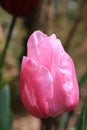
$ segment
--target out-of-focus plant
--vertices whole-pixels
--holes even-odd
[[[13,16],[11,24],[9,30],[8,34],[4,48],[1,55],[0,64],[0,90],[3,86],[3,78],[2,77],[3,73],[3,69],[6,55],[9,45],[9,43],[13,29],[15,24],[16,18],[17,17]]]
[[[76,130],[87,130],[87,96],[84,102],[83,108],[82,109],[81,114],[77,122],[76,126]]]
[[[87,70],[81,77],[79,81],[79,87],[81,87],[83,83],[87,80]]]
[[[2,53],[0,61],[0,129],[3,130],[11,130],[12,128],[12,119],[10,107],[10,94],[9,87],[7,86],[4,87],[3,84],[4,86],[3,81],[3,71],[5,60],[6,55],[9,45],[9,43],[13,29],[15,24],[16,19],[17,18],[13,16],[11,24],[9,30],[5,45],[3,50]]]
[[[28,15],[33,12],[35,11],[35,9],[37,6],[39,2],[39,0],[21,0],[23,1],[19,0],[0,0],[0,3],[3,8],[10,13],[15,15],[18,16],[24,16]]]
[[[6,86],[2,89],[1,88],[0,95],[0,130],[11,130],[12,128],[12,114],[10,108],[10,93],[9,88],[10,87]]]
[[[65,43],[64,47],[67,52],[71,44],[72,39],[76,32],[80,23],[82,22],[85,17],[87,10],[87,1],[85,0],[83,0],[81,4],[79,6],[78,12],[73,25],[72,26],[67,38],[65,42]]]

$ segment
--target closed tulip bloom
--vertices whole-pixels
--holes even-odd
[[[71,110],[75,108],[77,106],[79,99],[79,92],[74,65],[73,61],[70,56],[66,53],[59,39],[56,38],[55,34],[48,36],[40,31],[35,31],[30,37],[28,40],[27,45],[27,56],[24,56],[22,60],[20,75],[20,96],[23,103],[26,109],[34,116],[41,118],[43,118],[51,116],[55,116]]]

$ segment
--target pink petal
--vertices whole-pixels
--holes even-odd
[[[67,109],[71,110],[76,107],[77,104],[79,100],[79,89],[78,84],[76,79],[76,75],[74,74],[76,74],[74,64],[72,60],[68,54],[66,52],[61,59],[63,58],[64,59],[63,63],[62,60],[60,66],[60,71],[62,75],[62,79],[61,79],[63,83],[63,87],[65,92],[66,101],[65,104],[67,108]]]
[[[66,52],[64,52],[63,55],[60,55],[60,59],[59,63],[58,68],[54,70],[56,72],[54,72],[55,74],[53,78],[54,78],[54,85],[55,87],[53,89],[53,100],[50,102],[49,103],[50,112],[53,116],[54,115],[60,114],[66,111],[69,111],[73,109],[77,106],[79,99],[79,93],[78,84],[76,78],[74,66],[74,64],[72,60]],[[54,104],[54,106],[51,105]]]
[[[41,65],[42,65],[46,66],[49,70],[50,72],[53,65],[55,69],[56,62],[55,64],[54,61],[55,59],[55,63],[56,61],[58,65],[59,60],[58,62],[59,58],[60,48],[61,44],[59,40],[57,40],[55,35],[54,34],[50,36],[45,38],[41,41],[38,43],[38,46],[40,53],[39,59],[40,58],[39,60]],[[61,51],[63,48],[62,46],[62,48]]]
[[[28,110],[30,112],[34,115],[38,117],[42,116],[43,114],[43,117],[48,116],[49,112],[48,100],[52,98],[53,94],[53,79],[50,73],[47,69],[48,68],[46,68],[42,66],[37,66],[36,62],[32,59],[28,57],[23,57],[21,72],[20,77],[20,85],[21,89],[20,87],[21,98],[24,104]]]
[[[38,42],[42,40],[46,37],[48,36],[40,31],[35,31],[29,38],[27,44],[27,56],[29,56],[35,60],[39,61],[38,60],[38,58],[40,54],[38,47]]]

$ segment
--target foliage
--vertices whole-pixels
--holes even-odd
[[[10,93],[9,88],[10,87],[6,86],[3,88],[2,89],[0,92],[0,130],[11,130],[12,126],[12,114],[10,108]]]
[[[76,130],[87,130],[87,97],[86,97],[82,110],[81,114],[78,121],[76,125]]]

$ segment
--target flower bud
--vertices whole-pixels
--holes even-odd
[[[48,36],[45,34],[39,31],[35,31],[30,37],[28,40],[27,45],[27,56],[24,56],[22,61],[20,75],[20,96],[23,103],[26,109],[34,116],[41,118],[43,118],[51,116],[55,116],[71,110],[75,108],[77,106],[79,99],[79,92],[74,65],[73,61],[70,56],[66,53],[59,39],[56,38],[55,34]]]

